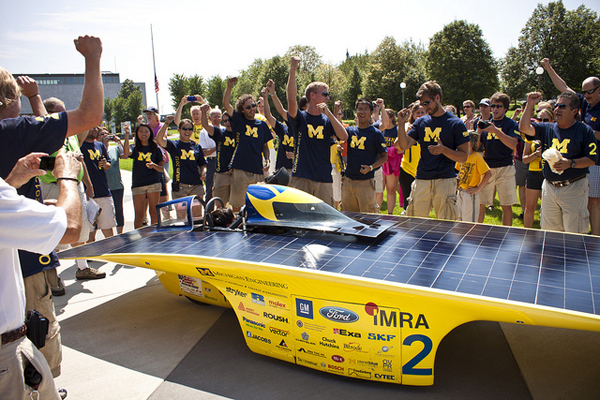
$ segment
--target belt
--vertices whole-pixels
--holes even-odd
[[[586,177],[588,175],[581,175],[581,176],[573,178],[568,180],[562,181],[548,181],[550,184],[556,187],[562,187],[567,186]]]
[[[24,323],[21,327],[9,332],[2,333],[1,338],[1,344],[3,345],[8,344],[17,340],[23,337],[27,334],[27,327]]]
[[[214,156],[210,157],[206,157],[207,160],[216,160],[216,157]]]

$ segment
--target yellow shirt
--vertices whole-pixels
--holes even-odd
[[[542,163],[542,158],[538,157],[530,163],[529,164],[529,170],[532,171],[539,172],[543,170]],[[529,144],[531,148],[531,154],[532,154],[536,151],[536,147],[534,142],[532,141],[526,141],[526,144]]]
[[[482,154],[478,152],[472,152],[465,163],[456,163],[458,169],[459,167],[458,182],[459,187],[465,190],[469,188],[478,186],[482,179],[484,174],[491,169],[490,168],[485,161]]]
[[[420,145],[417,143],[404,152],[404,156],[403,156],[401,164],[401,168],[407,173],[415,178],[418,165],[420,158]]]
[[[194,128],[192,136],[192,139],[197,143],[199,142],[200,134],[201,130],[202,132],[203,127],[200,123],[199,125],[194,124],[193,126]]]

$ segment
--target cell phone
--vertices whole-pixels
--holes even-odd
[[[481,120],[478,122],[478,126],[480,129],[484,129],[490,126],[490,122]]]
[[[40,159],[40,163],[39,168],[47,171],[51,171],[54,169],[55,163],[55,157],[46,156],[42,156]]]
[[[188,96],[187,99],[189,102],[193,102],[197,100],[196,96]]]
[[[108,135],[108,140],[114,140],[115,139],[115,135]]]

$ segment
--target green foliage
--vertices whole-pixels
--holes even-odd
[[[226,82],[220,76],[216,75],[208,80],[207,85],[207,89],[205,98],[208,103],[213,107],[217,104],[221,108],[224,93],[226,88]]]
[[[522,96],[527,92],[538,88],[538,77],[535,71],[542,58],[549,58],[555,70],[565,81],[569,86],[575,90],[579,87],[584,79],[600,68],[600,56],[597,51],[600,44],[600,20],[596,12],[589,9],[582,5],[575,10],[567,10],[561,0],[544,5],[539,3],[523,30],[519,40],[518,50],[510,51],[504,59],[502,76],[507,91],[513,91]],[[559,94],[548,76],[545,74],[541,76],[541,89],[544,98],[551,98]]]
[[[183,96],[196,95],[204,96],[205,91],[205,86],[202,77],[196,74],[190,77],[186,77],[182,74],[174,74],[169,83],[169,88],[172,99],[172,105],[174,109],[177,109]],[[187,103],[182,110],[181,118],[191,118],[190,109],[195,103]]]
[[[254,85],[253,93],[257,96],[259,96],[262,89],[265,86],[269,79],[273,80],[275,84],[275,90],[284,107],[287,108],[286,89],[287,80],[289,72],[289,64],[285,62],[284,58],[280,56],[276,56],[264,62],[262,66],[261,71]],[[271,112],[275,117],[277,114],[273,102],[270,96],[268,96],[269,105],[270,105]]]
[[[113,115],[113,107],[112,100],[108,97],[104,99],[104,114],[105,120],[109,125],[111,121],[112,123]]]
[[[322,58],[315,48],[311,46],[296,45],[290,47],[284,56],[284,59],[289,68],[290,58],[295,55],[301,59],[296,75],[299,97],[301,97],[304,93],[306,86],[310,83],[318,80],[318,76],[317,72],[323,63]]]
[[[143,110],[143,96],[140,88],[131,79],[126,79],[122,84],[121,88],[116,98],[112,100],[105,98],[104,105],[106,121],[110,124],[111,121],[114,121],[118,129],[120,129],[121,122],[128,121],[134,122]]]
[[[481,29],[475,24],[470,24],[465,21],[454,21],[435,34],[431,39],[427,59],[427,67],[430,79],[436,80],[441,86],[443,91],[443,103],[458,106],[462,105],[463,100],[470,99],[479,99],[483,97],[489,97],[499,88],[497,66],[489,46],[483,37]]]

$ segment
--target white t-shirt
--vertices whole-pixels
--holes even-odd
[[[15,189],[0,179],[0,333],[11,331],[18,328],[23,324],[25,316],[25,295],[22,275],[18,253],[18,248],[40,254],[49,254],[60,241],[66,231],[67,223],[66,213],[62,208],[44,205],[36,201],[18,195]]]
[[[201,130],[199,137],[199,143],[203,150],[208,149],[215,148],[216,144],[214,140],[209,136],[208,132],[204,129]],[[214,157],[216,156],[216,152],[214,152],[208,156],[206,157]]]

